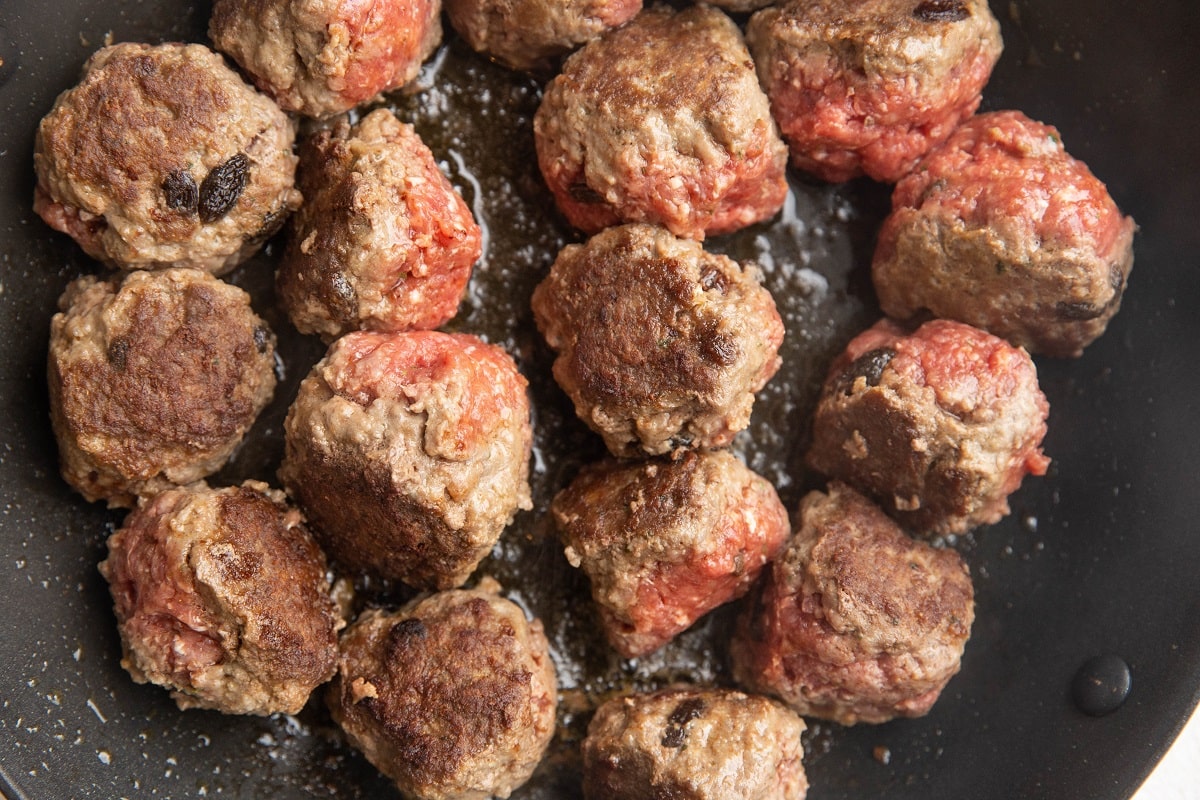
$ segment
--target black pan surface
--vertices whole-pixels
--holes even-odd
[[[955,543],[971,566],[977,593],[977,620],[962,668],[928,718],[848,729],[816,724],[805,738],[812,800],[851,798],[1102,799],[1129,797],[1170,743],[1200,695],[1200,471],[1188,466],[1200,443],[1196,254],[1200,251],[1200,78],[1200,6],[1184,2],[1146,3],[995,2],[1007,49],[985,96],[985,109],[1016,108],[1059,127],[1069,150],[1090,165],[1140,227],[1130,288],[1109,332],[1076,361],[1037,360],[1052,411],[1045,449],[1054,462],[1046,478],[1026,480],[1008,520]],[[33,129],[93,50],[111,41],[203,40],[209,6],[174,0],[107,4],[54,0],[43,4],[0,2],[0,330],[4,331],[0,428],[0,675],[0,791],[9,798],[124,797],[393,797],[394,789],[340,740],[316,701],[297,718],[233,718],[210,712],[179,712],[162,689],[134,685],[122,670],[110,599],[95,566],[120,515],[83,502],[61,481],[46,409],[45,356],[49,319],[68,280],[100,268],[31,213]],[[569,232],[557,225],[531,170],[528,119],[537,102],[537,82],[511,78],[451,43],[441,67],[426,74],[439,88],[394,102],[423,132],[457,184],[487,219],[492,241],[455,326],[506,344],[532,379],[539,408],[535,493],[540,509],[574,467],[598,451],[543,376],[549,357],[528,327],[528,294]],[[817,481],[799,470],[803,432],[816,381],[832,354],[875,315],[865,264],[888,193],[864,181],[832,188],[796,180],[794,212],[779,222],[711,245],[744,256],[769,257],[768,279],[789,324],[788,362],[739,450],[775,482],[790,505]],[[679,679],[727,680],[723,655],[708,645],[722,637],[730,615],[720,613],[663,655],[639,664],[619,663],[589,643],[586,588],[570,575],[537,512],[522,516],[487,565],[517,600],[548,622],[568,705],[582,708],[606,691]],[[294,388],[323,347],[293,333],[271,303],[271,249],[229,277],[253,292],[257,307],[280,335],[286,377],[247,446],[214,483],[271,475],[279,458],[278,429]],[[1133,674],[1128,701],[1106,717],[1084,715],[1072,702],[1070,685],[1081,665],[1100,653],[1121,657]],[[566,708],[552,755],[521,798],[577,797],[573,744],[587,718]],[[368,587],[367,597],[387,603],[403,594],[397,587]]]

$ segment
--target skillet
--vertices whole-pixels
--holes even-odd
[[[1026,480],[1006,521],[955,542],[973,571],[978,616],[960,672],[927,718],[845,729],[815,723],[805,739],[812,800],[851,798],[1127,798],[1161,756],[1200,697],[1200,472],[1188,465],[1200,442],[1200,372],[1194,368],[1200,282],[1191,272],[1200,248],[1200,136],[1200,52],[1193,47],[1200,7],[1181,2],[1146,5],[1050,1],[995,3],[1007,50],[985,94],[984,109],[1016,108],[1059,127],[1070,152],[1087,162],[1140,227],[1130,288],[1109,332],[1076,360],[1037,359],[1041,384],[1051,403],[1048,476]],[[344,745],[317,701],[297,717],[233,718],[210,712],[179,712],[160,688],[134,685],[122,670],[110,599],[95,567],[121,514],[82,502],[59,478],[43,387],[48,325],[57,297],[72,277],[100,269],[31,213],[33,131],[58,92],[74,84],[84,59],[105,40],[202,40],[210,7],[178,0],[143,0],[136,4],[54,0],[36,7],[5,2],[0,11],[0,377],[0,486],[0,675],[0,791],[9,798],[122,797],[392,797],[394,789]],[[569,231],[558,224],[528,169],[532,152],[520,134],[537,102],[537,82],[508,76],[453,44],[425,76],[438,88],[394,101],[417,124],[464,195],[488,218],[490,248],[455,324],[507,345],[531,379],[539,412],[534,494],[540,510],[577,464],[599,453],[544,375],[550,358],[528,325],[527,297]],[[805,422],[821,372],[838,348],[875,316],[867,270],[875,227],[887,209],[887,191],[864,181],[831,188],[796,179],[794,209],[775,225],[712,243],[713,248],[762,259],[789,326],[788,366],[773,383],[740,452],[777,483],[789,507],[820,480],[800,470]],[[591,637],[585,586],[567,567],[537,512],[520,517],[484,569],[499,576],[513,598],[547,621],[565,690],[560,735],[547,761],[519,798],[578,797],[574,743],[586,722],[585,706],[606,692],[682,679],[727,680],[727,667],[717,647],[731,616],[720,612],[659,656],[634,664],[614,661]],[[272,304],[269,270],[277,244],[229,277],[247,288],[279,337],[285,378],[247,445],[213,483],[272,476],[279,459],[278,430],[297,383],[324,348],[294,333]],[[1130,670],[1133,685],[1123,706],[1104,716],[1087,715],[1072,701],[1071,684],[1083,664],[1099,654],[1118,657]],[[363,586],[366,602],[397,602],[403,587]],[[431,113],[442,100],[459,114]]]

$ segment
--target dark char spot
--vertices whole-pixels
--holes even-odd
[[[874,387],[879,384],[884,370],[897,353],[894,349],[885,347],[869,351],[855,359],[842,374],[839,380],[839,388],[847,395],[851,394],[856,380],[860,377],[864,378],[868,386]]]
[[[919,20],[926,22],[953,22],[965,20],[970,16],[970,10],[959,0],[924,0],[913,10],[913,15]]]
[[[259,353],[266,353],[271,337],[270,333],[264,326],[257,326],[253,332],[253,338],[255,346]]]
[[[686,727],[689,722],[700,717],[706,708],[703,699],[693,697],[682,701],[672,712],[668,718],[668,723],[661,740],[661,746],[668,748],[677,748],[682,747],[686,738]]]
[[[114,370],[119,371],[125,371],[127,364],[127,357],[130,346],[128,340],[122,337],[114,340],[110,343],[107,352],[107,359]]]
[[[188,171],[180,169],[171,171],[163,181],[161,187],[164,193],[167,207],[173,210],[189,213],[195,213],[198,207],[199,191],[194,179]]]
[[[401,621],[391,628],[390,635],[393,640],[399,640],[411,638],[424,639],[427,635],[427,629],[422,620],[418,618],[408,618]]]
[[[716,290],[722,293],[725,292],[728,286],[728,281],[725,275],[718,268],[711,267],[702,273],[701,278],[701,286],[706,291]]]
[[[202,222],[211,223],[221,218],[233,208],[245,187],[248,178],[249,162],[245,154],[238,153],[209,172],[199,187],[199,215]]]
[[[1092,303],[1084,302],[1057,302],[1055,306],[1055,310],[1059,317],[1068,320],[1080,321],[1093,319],[1101,315],[1104,309]]]
[[[604,197],[585,183],[581,182],[571,184],[568,188],[568,192],[572,198],[579,202],[595,204],[606,202]]]

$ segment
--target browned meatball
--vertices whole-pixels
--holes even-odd
[[[731,649],[735,679],[747,687],[779,696],[801,714],[834,720],[845,725],[882,722],[897,717],[916,717],[927,713],[950,678],[957,673],[974,617],[973,589],[967,568],[957,553],[909,538],[882,510],[850,488],[834,482],[827,493],[812,492],[802,500],[795,534],[783,556],[773,564],[761,592],[743,611]]]
[[[393,613],[370,609],[343,634],[337,675],[329,693],[332,714],[352,743],[408,796],[440,800],[482,800],[491,796],[506,798],[530,777],[554,734],[557,696],[556,676],[540,620],[528,621],[519,607],[498,595],[499,585],[486,578],[477,589],[447,591],[420,599]]]
[[[452,26],[472,48],[511,68],[521,70],[548,70],[558,58],[567,54],[578,46],[627,21],[642,9],[642,0],[446,0],[444,4]]]
[[[352,127],[344,120],[314,136],[301,151],[300,184],[306,200],[293,222],[290,241],[277,273],[278,295],[297,329],[331,338],[359,328],[388,331],[436,328],[454,316],[481,250],[481,232],[465,202],[439,170],[433,155],[410,126],[401,122],[389,111],[379,108]]]
[[[884,221],[872,268],[875,287],[885,313],[903,319],[924,312],[969,323],[1035,352],[1058,356],[1076,356],[1102,333],[1117,310],[1133,261],[1134,221],[1122,215],[1106,188],[1084,165],[1065,152],[1057,130],[1013,111],[982,114],[963,124],[947,141],[924,158],[919,169],[896,185],[891,215]]]
[[[99,569],[109,583],[124,650],[122,664],[138,683],[151,682],[169,689],[180,708],[204,708],[243,714],[296,713],[304,706],[312,690],[332,677],[338,653],[336,633],[344,624],[331,598],[324,556],[302,524],[299,513],[285,505],[282,493],[250,480],[241,487],[213,490],[201,483],[162,492],[129,514],[122,528],[108,538],[108,557]]]
[[[48,374],[51,419],[58,442],[63,477],[90,501],[105,499],[110,506],[132,506],[137,497],[195,481],[215,472],[225,463],[274,392],[274,334],[252,310],[247,293],[196,269],[171,269],[155,272],[135,272],[107,282],[89,276],[73,281],[59,301],[60,310],[51,321]]]
[[[746,593],[766,563],[782,548],[790,532],[787,514],[771,485],[727,451],[689,453],[675,461],[655,461],[631,464],[607,460],[587,468],[553,500],[552,509],[569,561],[588,575],[606,634],[613,646],[626,658],[642,657],[661,647],[709,611]]]
[[[804,800],[807,790],[801,735],[806,725],[795,713],[775,701],[729,690],[686,688],[615,698],[600,707],[593,718],[582,746],[584,797],[590,800],[634,800],[680,798],[691,800]]]
[[[701,5],[677,13],[662,5],[642,12],[627,24],[584,46],[567,60],[562,73],[549,84],[533,122],[540,170],[559,207],[570,223],[590,234],[621,222],[645,222],[663,225],[677,235],[703,240],[706,234],[727,233],[774,216],[786,199],[786,152],[739,29],[723,12]]]
[[[891,183],[908,173],[920,157],[978,108],[981,93],[1002,50],[999,26],[985,0],[794,0],[757,13],[748,24],[747,40],[776,118],[790,149],[792,164],[827,181],[844,181],[862,174]]]
[[[343,112],[411,81],[442,39],[440,0],[215,0],[208,32],[216,48],[232,57],[283,109],[314,117],[325,117]]]
[[[1039,447],[1045,434],[1048,404],[1038,385],[1036,369],[1028,354],[985,332],[957,322],[934,320],[909,333],[886,319],[852,340],[830,369],[813,420],[813,442],[806,458],[809,466],[871,495],[914,534],[959,534],[978,525],[994,523],[1009,512],[1008,496],[1017,489],[1026,474],[1043,475],[1049,462]]]
[[[345,567],[427,588],[447,589],[462,584],[488,553],[518,509],[531,509],[528,469],[532,438],[526,382],[505,350],[470,335],[427,331],[403,333],[353,332],[337,340],[304,381],[285,421],[286,454],[279,476],[307,516],[330,556]]]
[[[603,437],[610,451],[616,456],[658,455],[682,448],[724,446],[748,424],[755,394],[777,372],[783,325],[770,293],[759,284],[757,269],[705,251],[697,242],[676,238],[659,227],[636,224],[607,229],[582,245],[569,245],[560,252],[547,278],[535,289],[531,300],[537,326],[557,355],[552,369],[556,380],[573,401],[580,419]]]
[[[293,124],[271,100],[248,85],[216,54],[201,45],[165,44],[156,46],[126,43],[100,49],[87,61],[81,83],[60,95],[38,128],[34,158],[37,181],[33,208],[50,226],[73,237],[89,255],[123,270],[187,265],[222,275],[257,251],[301,200],[294,186]]]

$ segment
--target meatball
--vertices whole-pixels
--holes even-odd
[[[446,0],[445,7],[453,27],[473,49],[517,70],[545,71],[553,67],[558,59],[582,44],[627,21],[640,11],[643,4],[640,0]]]
[[[550,83],[533,121],[539,169],[569,223],[591,234],[622,221],[662,224],[677,235],[703,240],[706,234],[727,233],[774,216],[786,199],[786,148],[780,138],[739,29],[724,13],[708,7],[693,7],[677,13],[664,6],[643,11],[629,23],[584,46],[568,59],[561,74]]]
[[[301,202],[294,185],[293,124],[270,99],[248,86],[216,53],[199,44],[120,44],[98,50],[87,62],[81,83],[61,94],[37,130],[34,159],[37,181],[33,208],[52,228],[72,236],[89,255],[115,267],[132,270],[186,265],[221,275],[255,253]]]
[[[688,447],[723,447],[748,424],[755,395],[779,369],[783,325],[770,293],[759,284],[757,267],[740,265],[725,256],[707,253],[696,241],[678,239],[659,227],[635,224],[608,229],[581,245],[569,245],[560,252],[547,278],[533,291],[532,306],[537,326],[556,355],[553,376],[572,400],[580,419],[603,437],[610,451],[616,456],[657,455]]]
[[[1007,497],[1019,486],[1025,474],[1044,475],[1049,461],[1039,448],[1046,431],[1048,404],[1038,386],[1036,368],[1027,353],[992,335],[957,322],[937,320],[925,324],[910,334],[886,319],[855,338],[833,364],[819,398],[807,460],[809,467],[846,482],[881,502],[901,523],[916,533],[936,535],[961,533],[977,525],[994,523],[1009,512]]]
[[[584,797],[590,800],[641,800],[645,798],[687,798],[691,800],[804,800],[807,790],[801,735],[806,725],[794,712],[771,700],[730,690],[682,688],[616,698],[601,706],[590,723],[583,747]]]
[[[208,33],[216,48],[232,57],[283,109],[314,117],[326,117],[341,113],[411,81],[441,41],[440,0],[250,0],[214,0]]]
[[[461,585],[489,552],[518,509],[531,509],[528,469],[532,437],[526,382],[505,350],[470,335],[426,331],[402,333],[352,332],[334,342],[303,383],[285,421],[285,455],[279,476],[307,516],[330,556],[347,568],[405,582],[417,588],[446,589]]]
[[[552,503],[552,512],[570,562],[588,575],[608,640],[626,658],[640,657],[655,651],[711,610],[746,593],[766,563],[782,548],[790,532],[787,514],[771,484],[725,450],[699,454],[690,452],[676,461],[633,463],[605,461],[585,469]]]
[[[306,201],[294,219],[289,243],[277,273],[278,295],[298,330],[331,338],[359,328],[388,331],[435,328],[453,317],[481,252],[481,232],[468,207],[439,169],[433,156],[410,125],[402,123],[389,111],[379,108],[352,127],[344,118],[331,130],[321,131],[302,149],[299,179]]]
[[[106,500],[111,507],[132,507],[137,497],[195,481],[215,472],[227,461],[273,393],[275,337],[251,308],[247,293],[199,270],[174,268],[155,272],[135,272],[107,282],[90,276],[73,281],[59,300],[60,311],[51,321],[48,368],[51,422],[58,441],[63,478],[90,501]]]
[[[491,796],[506,798],[530,777],[554,734],[557,696],[556,676],[540,620],[527,621],[519,606],[499,596],[496,582],[485,578],[475,590],[451,590],[417,600],[394,613],[369,609],[343,634],[337,674],[330,691],[331,714],[357,748],[408,796],[441,800],[482,800]]]
[[[203,708],[242,714],[298,713],[314,688],[333,677],[338,653],[337,632],[344,624],[331,597],[324,556],[303,525],[299,513],[285,504],[282,493],[250,480],[241,486],[215,490],[201,483],[162,492],[129,514],[122,528],[108,538],[108,556],[99,569],[110,585],[124,651],[123,665],[138,683],[151,682],[169,689],[180,708]]]
[[[885,313],[903,319],[926,311],[983,328],[1031,351],[1054,356],[1079,356],[1084,347],[1101,335],[1117,310],[1133,261],[1134,221],[1121,213],[1104,186],[1084,165],[1065,152],[1056,128],[1030,120],[1018,111],[985,113],[968,121],[895,187],[892,212],[882,226],[872,268],[875,287]]]
[[[842,724],[879,723],[897,717],[916,717],[926,714],[952,676],[957,673],[974,616],[973,589],[967,568],[956,552],[911,539],[882,510],[849,487],[834,482],[827,493],[812,492],[802,500],[794,535],[785,552],[772,566],[761,590],[740,617],[731,648],[734,677],[749,688],[779,696],[800,714],[834,720]]]
[[[880,181],[893,182],[909,172],[924,153],[943,140],[979,107],[981,93],[1002,51],[999,27],[985,0],[794,0],[756,13],[747,26],[747,41],[795,166],[830,182],[840,182],[864,174]]]

